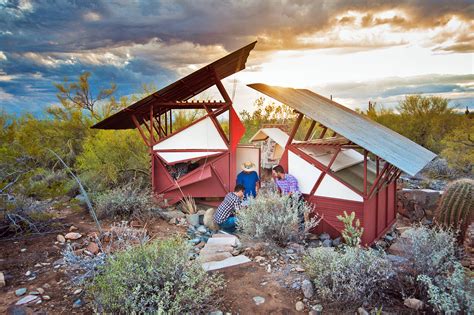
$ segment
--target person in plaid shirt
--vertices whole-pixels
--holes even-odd
[[[234,191],[227,194],[222,202],[217,209],[214,215],[214,220],[219,226],[223,230],[231,233],[235,232],[236,228],[237,219],[235,216],[235,211],[239,209],[241,205],[242,200],[244,196],[245,187],[239,184],[235,186]]]
[[[289,174],[285,174],[283,167],[280,165],[276,165],[278,166],[273,167],[272,172],[275,179],[276,184],[281,194],[286,195],[291,195],[289,196],[296,195],[301,195],[299,188],[297,179],[293,176]]]

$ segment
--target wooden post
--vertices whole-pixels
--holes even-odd
[[[313,196],[317,189],[320,185],[326,174],[331,171],[330,169],[333,164],[335,161],[338,155],[341,150],[341,147],[338,147],[330,161],[323,172],[320,175],[310,192],[309,196]]]
[[[367,195],[367,161],[368,151],[364,149],[364,175],[363,182],[364,196],[366,199]]]
[[[136,127],[139,131],[142,137],[142,138],[147,146],[151,146],[150,145],[147,140],[147,138],[144,133],[142,128],[141,128],[140,124],[137,119],[135,115],[133,113],[132,115],[132,120]]]
[[[304,116],[302,113],[299,113],[292,131],[291,132],[287,142],[286,147],[288,147],[292,142],[296,134],[302,120]]]

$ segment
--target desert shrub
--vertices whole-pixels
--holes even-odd
[[[333,248],[327,248],[322,247],[311,249],[303,260],[306,271],[313,283],[319,297],[327,302],[344,303],[355,305],[360,305],[365,302],[370,303],[374,302],[381,303],[389,296],[385,295],[390,285],[390,281],[395,274],[393,270],[391,262],[382,253],[372,249],[366,249],[350,247],[346,247],[343,251],[337,251]]]
[[[169,240],[156,241],[145,246],[139,246],[113,255],[101,269],[102,273],[95,278],[89,288],[99,312],[112,313],[141,313],[172,314],[199,313],[208,311],[217,300],[215,296],[216,292],[224,283],[219,276],[207,274],[198,262],[188,261],[188,245],[180,239],[167,239]]]
[[[133,217],[138,219],[143,218],[151,214],[153,210],[152,193],[147,189],[142,189],[139,185],[135,185],[134,182],[126,185],[110,190],[95,197],[94,200],[96,210],[98,218],[114,217],[125,218],[129,218]]]
[[[356,247],[360,245],[361,239],[364,229],[360,227],[360,221],[361,220],[357,219],[354,226],[355,213],[353,211],[349,216],[345,210],[344,212],[344,216],[340,215],[336,218],[342,222],[343,222],[344,226],[342,233],[345,243],[349,246]]]
[[[246,236],[267,241],[273,241],[279,244],[283,244],[297,238],[303,234],[308,230],[315,227],[319,223],[317,215],[310,221],[305,222],[305,227],[301,228],[300,223],[303,216],[307,216],[312,211],[312,207],[307,203],[298,199],[297,197],[281,196],[275,192],[260,193],[256,198],[249,198],[248,206],[241,209],[238,213],[238,226]]]
[[[404,257],[407,258],[409,263],[400,275],[400,278],[408,292],[406,293],[418,294],[421,299],[429,303],[437,312],[456,313],[463,311],[472,311],[474,306],[474,282],[465,273],[458,257],[458,252],[455,234],[452,231],[437,227],[432,229],[423,226],[404,231],[403,236],[400,240],[403,249]],[[410,293],[409,288],[414,283],[414,290]]]
[[[61,196],[67,193],[68,189],[69,180],[66,174],[61,171],[54,171],[42,168],[36,168],[30,172],[26,173],[17,184],[16,191],[19,194],[41,200]]]

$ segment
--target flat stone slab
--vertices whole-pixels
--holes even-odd
[[[213,237],[214,238],[236,238],[236,236],[235,235],[220,233],[216,233],[218,234],[214,234]]]
[[[227,252],[221,252],[217,253],[205,253],[203,254],[201,253],[198,259],[201,263],[214,262],[221,261],[231,257],[233,257],[231,253]]]
[[[207,244],[212,245],[217,244],[222,245],[226,245],[235,246],[238,244],[238,240],[237,237],[233,236],[235,237],[224,237],[210,238],[207,243]]]
[[[251,262],[251,261],[247,256],[243,255],[237,255],[239,256],[235,256],[219,261],[215,261],[203,263],[202,266],[204,270],[209,271],[217,270],[226,268],[246,263]]]

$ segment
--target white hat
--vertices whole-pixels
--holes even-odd
[[[256,168],[254,163],[249,161],[242,163],[241,168],[243,171],[248,172],[255,171]]]

